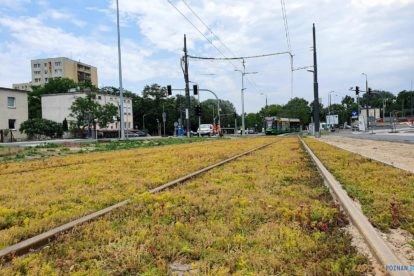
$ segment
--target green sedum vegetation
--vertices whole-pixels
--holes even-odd
[[[320,177],[301,147],[297,138],[284,138],[272,146],[232,162],[178,187],[162,193],[153,195],[145,193],[134,196],[132,204],[61,236],[48,247],[29,255],[14,259],[12,263],[2,267],[4,274],[26,274],[125,275],[168,275],[169,265],[175,262],[191,265],[197,274],[210,275],[359,275],[354,269],[355,265],[367,263],[367,259],[357,253],[351,245],[350,238],[341,228],[348,222],[332,200]]]
[[[364,214],[368,217],[372,224],[382,230],[400,227],[414,234],[414,174],[390,166],[335,147],[308,137],[305,141],[312,150],[342,185],[351,197],[356,199],[360,202]]]

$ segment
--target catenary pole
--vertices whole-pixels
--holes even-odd
[[[314,69],[313,73],[314,77],[314,106],[313,110],[314,114],[313,113],[314,121],[315,137],[318,138],[320,137],[320,128],[319,107],[319,102],[318,89],[317,68],[317,59],[316,42],[315,25],[313,22],[313,53]]]

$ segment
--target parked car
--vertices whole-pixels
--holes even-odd
[[[248,128],[248,134],[255,134],[255,132],[254,128],[250,128],[249,130]]]
[[[145,137],[148,135],[143,131],[139,130],[135,130],[133,131],[125,131],[125,136],[126,138],[141,137]]]
[[[198,134],[202,136],[206,136],[206,135],[210,136],[213,135],[213,125],[211,124],[201,124],[197,131],[197,135]]]

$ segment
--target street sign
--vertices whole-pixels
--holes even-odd
[[[338,123],[338,115],[328,115],[326,116],[327,124],[330,125],[337,125]]]
[[[352,111],[352,116],[356,116],[357,114],[357,112],[356,111]]]

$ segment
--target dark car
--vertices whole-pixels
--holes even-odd
[[[143,131],[139,130],[135,130],[133,131],[125,131],[125,136],[126,138],[141,137],[145,137],[148,135]]]

